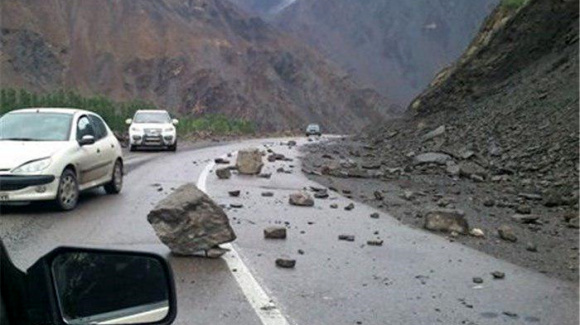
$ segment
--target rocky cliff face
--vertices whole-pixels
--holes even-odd
[[[119,100],[137,98],[152,101],[161,107],[190,115],[220,113],[254,120],[263,129],[271,130],[302,127],[307,122],[319,122],[329,131],[347,131],[359,129],[370,121],[381,119],[390,106],[374,91],[360,87],[344,73],[327,63],[321,56],[289,37],[271,28],[259,18],[252,18],[240,13],[230,2],[219,0],[109,0],[97,1],[65,0],[2,0],[1,5],[1,71],[0,86],[5,87],[21,87],[38,91],[73,88],[85,94],[103,94]]]
[[[489,14],[498,0],[463,1],[441,0],[364,0],[360,1],[344,0],[297,0],[282,10],[272,13],[272,9],[281,4],[282,0],[231,0],[249,11],[266,18],[281,29],[308,43],[353,75],[359,81],[372,87],[392,100],[402,106],[406,106],[412,98],[425,88],[436,73],[456,59],[470,42],[484,18]]]
[[[409,119],[370,130],[368,140],[385,146],[383,154],[399,164],[405,164],[416,154],[431,152],[445,153],[460,162],[472,164],[489,176],[484,180],[501,184],[501,191],[507,196],[520,192],[540,194],[549,206],[572,205],[577,212],[579,155],[578,128],[579,86],[578,77],[578,3],[573,1],[531,0],[517,10],[499,6],[486,21],[478,35],[456,64],[440,73],[428,89],[415,99],[409,109]],[[453,172],[454,168],[448,168],[446,172]]]

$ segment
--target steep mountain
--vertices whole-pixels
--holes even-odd
[[[254,120],[263,129],[270,130],[302,127],[306,122],[319,122],[328,131],[358,130],[369,122],[383,117],[379,110],[385,111],[389,109],[384,99],[371,89],[362,88],[316,53],[293,39],[271,28],[260,19],[246,16],[226,0],[107,0],[95,1],[73,0],[1,0],[0,5],[1,19],[0,86],[5,87],[22,87],[37,91],[74,88],[84,94],[103,94],[119,100],[137,98],[152,101],[162,107],[189,115],[220,113]]]
[[[382,145],[382,154],[393,163],[408,164],[407,153],[443,152],[448,154],[461,165],[469,165],[472,171],[479,170],[489,188],[496,187],[507,199],[518,193],[535,193],[545,200],[546,207],[574,206],[571,210],[578,211],[579,122],[578,116],[579,98],[578,18],[579,14],[578,1],[530,0],[516,9],[501,4],[486,21],[477,36],[460,59],[451,67],[441,72],[424,92],[414,100],[409,109],[408,119],[385,124],[370,131],[367,140]],[[448,168],[446,172],[453,172],[454,168]]]
[[[437,72],[455,60],[470,42],[484,18],[489,14],[498,0],[461,1],[453,0],[305,0],[298,0],[273,15],[270,8],[280,5],[281,0],[232,0],[251,12],[262,15],[280,28],[305,41],[349,72],[358,80],[384,94],[397,104],[406,106],[412,98],[422,91]]]

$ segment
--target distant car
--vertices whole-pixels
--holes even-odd
[[[115,195],[121,191],[123,183],[123,161],[121,147],[113,133],[99,115],[88,111],[77,109],[45,108],[34,108],[13,111],[3,115],[0,120],[0,202],[11,202],[53,200],[61,210],[73,210],[77,205],[80,191],[104,185],[105,192]]]
[[[140,110],[135,113],[133,119],[127,119],[126,122],[129,126],[129,132],[130,150],[133,151],[141,147],[149,147],[166,148],[171,151],[176,151],[177,145],[177,139],[176,126],[178,123],[178,119],[171,119],[170,114],[165,110]]]
[[[321,130],[319,125],[317,124],[309,124],[306,129],[306,136],[317,135],[317,136],[321,136]]]

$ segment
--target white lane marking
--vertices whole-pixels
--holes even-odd
[[[274,303],[274,301],[270,298],[251,273],[232,244],[225,244],[221,247],[231,250],[221,258],[226,262],[230,270],[236,269],[232,274],[240,287],[246,298],[264,325],[290,325],[280,310]],[[216,166],[213,161],[204,168],[198,179],[197,186],[201,191],[207,193],[207,188],[206,184],[209,173]]]

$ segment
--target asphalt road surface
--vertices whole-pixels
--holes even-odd
[[[352,211],[343,210],[352,201],[332,192],[329,199],[316,201],[313,208],[292,207],[288,203],[288,194],[315,185],[300,172],[299,150],[280,144],[289,139],[269,139],[244,141],[197,149],[183,149],[176,152],[142,152],[126,154],[128,170],[122,194],[109,196],[101,188],[84,193],[77,210],[67,213],[56,212],[44,204],[1,208],[0,233],[16,265],[26,270],[36,259],[59,245],[69,245],[154,251],[167,256],[174,271],[178,297],[178,316],[175,324],[423,324],[578,324],[578,287],[574,284],[557,280],[492,257],[441,237],[402,225],[395,218],[383,213],[376,219],[368,217],[376,210],[357,203]],[[220,204],[243,203],[243,208],[226,210],[238,237],[227,254],[219,259],[175,257],[160,243],[146,219],[147,213],[157,202],[183,183],[195,183]],[[291,162],[266,163],[264,172],[273,173],[270,179],[235,175],[229,180],[218,180],[214,173],[213,159],[231,153],[234,161],[236,150],[252,146],[271,149],[295,159]],[[264,240],[263,228],[275,225],[288,226],[287,240]],[[276,268],[274,261],[280,257],[294,258],[297,262],[295,269]],[[354,235],[354,242],[337,240],[340,234]],[[504,280],[493,280],[492,271],[505,272]],[[227,196],[229,190],[242,190],[239,199]],[[383,240],[383,246],[368,246],[367,240]],[[264,191],[274,192],[273,197],[261,197]],[[474,284],[473,277],[481,277],[484,283]],[[292,173],[276,172],[281,166]],[[329,208],[332,203],[338,204],[338,209]]]

